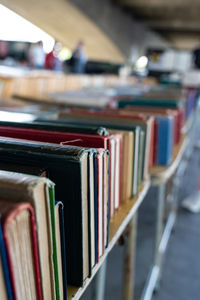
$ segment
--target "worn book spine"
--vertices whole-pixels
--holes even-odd
[[[9,241],[7,237],[7,230],[10,223],[13,219],[15,219],[19,212],[23,210],[28,210],[30,214],[31,233],[32,243],[33,257],[34,265],[33,263],[35,274],[35,280],[36,284],[37,298],[38,300],[42,300],[42,294],[41,281],[40,274],[39,259],[38,246],[36,230],[36,223],[34,211],[32,207],[29,203],[19,203],[21,204],[16,204],[13,209],[9,210],[3,218],[3,235],[8,259],[8,263],[10,272],[11,283],[14,297],[15,300],[19,300],[17,298],[15,282],[13,267],[12,257],[10,251]]]

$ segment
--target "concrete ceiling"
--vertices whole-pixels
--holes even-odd
[[[117,2],[127,10],[136,18],[144,22],[167,39],[172,45],[177,48],[192,49],[200,44],[200,0],[117,0]]]
[[[70,49],[74,48],[79,40],[83,38],[85,45],[87,54],[89,59],[121,63],[125,61],[125,58],[119,49],[99,27],[98,27],[77,8],[66,0],[0,0],[0,3],[4,5],[28,20],[45,31],[57,40]]]

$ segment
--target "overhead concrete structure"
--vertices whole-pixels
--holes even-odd
[[[42,29],[52,36],[58,41],[70,49],[74,48],[80,39],[84,40],[88,57],[94,60],[108,61],[122,63],[126,60],[126,58],[119,49],[106,34],[98,27],[76,7],[67,0],[5,0],[1,0],[1,3]]]
[[[136,18],[150,26],[151,29],[156,31],[166,38],[174,47],[179,48],[192,49],[200,44],[200,1],[198,0],[155,0],[116,0],[115,2],[126,8]]]
[[[1,3],[25,18],[48,33],[58,41],[70,49],[74,48],[79,40],[83,39],[85,43],[87,52],[89,59],[93,60],[108,61],[118,63],[122,63],[128,60],[133,62],[141,55],[145,55],[147,47],[167,47],[169,44],[158,34],[154,32],[144,25],[139,22],[134,21],[131,15],[123,11],[117,4],[110,0],[31,0],[1,0]]]
[[[117,45],[120,50],[130,61],[134,61],[139,56],[146,54],[146,49],[150,47],[160,48],[164,48],[169,47],[169,43],[157,33],[152,30],[146,25],[139,21],[136,21],[130,13],[130,11],[125,11],[118,5],[116,1],[112,0],[70,0],[74,4],[86,15],[100,28],[105,32],[110,39]]]

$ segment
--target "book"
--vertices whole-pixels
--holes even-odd
[[[110,100],[110,96],[105,93],[104,91],[92,90],[88,91],[83,89],[82,90],[72,91],[61,92],[51,93],[50,95],[50,99],[53,99],[55,103],[61,103],[66,105],[67,106],[91,107],[104,107],[108,104]]]
[[[5,243],[3,238],[3,234],[1,224],[0,225],[0,283],[1,299],[4,300],[13,300],[13,294],[11,286],[10,275],[8,264],[8,261],[6,252]]]
[[[36,231],[36,223],[33,207],[28,203],[13,204],[6,201],[0,200],[0,211],[1,217],[0,221],[1,223],[6,250],[13,294],[15,299],[25,300],[31,297],[40,300],[42,299],[42,293],[40,277],[39,258]]]
[[[160,165],[168,165],[171,161],[172,157],[173,141],[173,121],[172,117],[156,117],[156,118],[158,122],[158,140],[157,159],[157,164]]]
[[[31,176],[23,174],[11,172],[4,171],[0,171],[0,184],[1,194],[4,200],[10,202],[15,203],[22,202],[26,201],[30,203],[34,208],[36,219],[37,232],[38,248],[39,252],[40,270],[42,287],[43,299],[55,299],[55,275],[54,273],[55,269],[54,267],[53,256],[55,260],[55,248],[53,251],[52,232],[50,214],[50,201],[54,201],[54,199],[50,199],[50,192],[54,187],[53,183],[49,180],[45,178],[39,178],[35,176]],[[10,158],[7,162],[11,163]],[[6,163],[6,160],[1,160],[5,163]],[[16,162],[14,158],[12,162]]]
[[[98,126],[88,126],[83,124],[80,126],[77,124],[72,123],[72,124],[55,120],[38,119],[33,122],[27,122],[21,121],[23,122],[4,121],[0,120],[0,126],[11,126],[16,127],[29,128],[41,130],[47,130],[65,132],[77,133],[92,134],[104,136],[108,136],[108,133],[104,127]]]
[[[59,201],[55,203],[55,218],[56,236],[56,240],[58,252],[58,266],[59,280],[60,298],[64,300],[67,300],[67,275],[66,254],[65,234],[64,221],[64,207],[63,202]]]
[[[120,108],[124,108],[131,105],[133,106],[136,105],[142,106],[161,107],[176,108],[181,107],[183,106],[183,102],[178,99],[162,98],[162,99],[143,97],[145,98],[137,98],[129,100],[118,100],[117,103],[117,107]]]

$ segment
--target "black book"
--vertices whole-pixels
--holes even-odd
[[[72,285],[81,286],[90,273],[89,243],[90,245],[88,229],[88,185],[89,187],[88,158],[93,151],[92,150],[79,147],[65,146],[61,146],[53,144],[46,144],[34,142],[24,141],[6,138],[0,138],[0,162],[16,165],[25,165],[33,167],[38,167],[45,170],[47,177],[55,183],[55,199],[63,202],[65,207],[64,215],[65,219],[65,232],[66,246],[67,268],[67,277],[68,283]]]
[[[74,123],[74,122],[69,123],[57,121],[58,120],[51,120],[53,121],[48,120],[40,119],[42,120],[37,120],[33,122],[22,122],[2,121],[0,119],[0,126],[9,126],[27,128],[56,131],[66,132],[79,133],[90,134],[94,134],[103,136],[107,136],[109,134],[108,133],[104,127],[100,126],[88,126],[84,124],[79,125]]]

